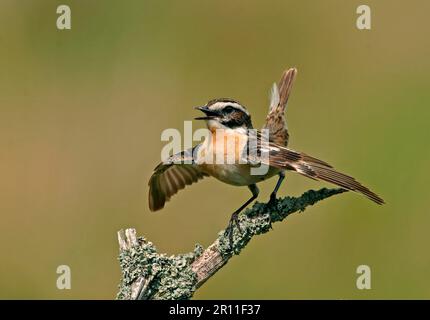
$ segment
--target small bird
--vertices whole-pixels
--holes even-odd
[[[205,120],[210,133],[208,137],[201,143],[189,149],[173,155],[156,167],[149,181],[149,207],[152,212],[162,209],[167,201],[182,188],[210,175],[227,184],[238,186],[247,186],[253,195],[233,213],[226,229],[232,244],[234,224],[240,230],[238,219],[239,213],[257,198],[259,193],[257,183],[278,175],[278,180],[274,189],[270,196],[269,205],[276,203],[276,195],[285,177],[285,170],[293,171],[312,179],[325,181],[339,186],[344,189],[358,192],[378,204],[383,204],[384,200],[350,176],[339,172],[326,162],[303,153],[287,148],[289,136],[285,115],[285,110],[297,72],[297,68],[290,68],[283,73],[278,85],[274,84],[271,91],[270,107],[262,132],[268,132],[268,137],[258,130],[253,129],[250,114],[246,108],[236,100],[224,98],[210,100],[206,105],[195,108],[203,112],[205,116],[194,118],[198,120]],[[255,174],[252,169],[263,165],[267,167],[262,174]]]

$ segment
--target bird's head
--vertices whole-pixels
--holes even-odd
[[[216,99],[209,101],[205,106],[196,107],[196,109],[202,111],[205,115],[205,116],[194,118],[197,120],[206,120],[207,124],[209,130],[224,129],[231,128],[229,129],[243,128],[248,129],[252,128],[252,124],[250,115],[246,108],[237,101],[230,99],[222,98],[220,99]]]

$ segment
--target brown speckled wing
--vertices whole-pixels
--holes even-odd
[[[247,158],[249,163],[255,166],[261,164],[282,170],[291,170],[312,179],[325,181],[339,186],[345,189],[361,193],[371,200],[379,204],[383,204],[384,200],[352,177],[338,171],[334,169],[331,165],[326,162],[301,152],[295,151],[271,142],[264,141],[264,136],[259,133],[253,138],[257,139],[256,143],[251,143],[248,148],[248,153]]]
[[[360,193],[378,204],[383,204],[384,200],[352,177],[335,170],[331,165],[323,161],[303,153],[292,150],[270,143],[268,148],[269,150],[268,165],[275,168],[294,171],[312,179],[325,181],[339,186],[345,189]]]
[[[207,174],[203,173],[192,161],[192,149],[187,151],[176,154],[163,163],[160,163],[155,169],[149,181],[149,195],[148,199],[149,203],[149,207],[151,211],[156,211],[162,209],[167,201],[180,190],[185,188],[185,186],[190,185],[207,176]],[[189,159],[189,163],[185,162]]]

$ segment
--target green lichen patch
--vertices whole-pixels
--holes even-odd
[[[195,249],[192,253],[168,256],[158,253],[154,245],[143,238],[138,238],[139,245],[133,247],[129,250],[122,250],[118,256],[123,274],[117,299],[131,299],[131,286],[140,276],[150,280],[146,291],[145,289],[145,299],[190,299],[196,289],[197,279],[196,275],[191,269],[191,263],[202,254],[203,249],[200,245],[196,245]],[[276,203],[271,205],[257,202],[238,217],[241,233],[237,228],[233,228],[233,246],[223,230],[218,234],[218,250],[224,259],[228,260],[232,255],[237,254],[246,246],[253,236],[268,232],[271,228],[272,223],[284,220],[291,213],[304,211],[306,207],[314,204],[319,201],[339,193],[346,192],[342,189],[330,189],[324,188],[316,191],[312,190],[306,192],[299,197],[287,197],[278,199]]]
[[[271,228],[272,223],[282,221],[291,213],[304,211],[306,207],[314,204],[319,201],[329,197],[347,191],[343,189],[331,189],[323,188],[319,190],[310,190],[304,193],[299,197],[286,197],[278,199],[276,203],[271,205],[257,202],[250,208],[246,209],[238,218],[241,232],[235,227],[233,230],[233,244],[231,245],[230,240],[226,235],[224,229],[218,234],[219,248],[222,255],[226,257],[240,253],[242,249],[246,246],[253,236],[268,232]]]
[[[200,245],[196,245],[195,250],[190,253],[168,256],[164,254],[159,254],[154,245],[143,238],[139,238],[139,246],[134,246],[129,250],[121,250],[119,257],[120,264],[122,271],[122,277],[118,294],[116,299],[130,299],[131,295],[131,284],[135,282],[140,276],[150,280],[145,296],[149,298],[174,300],[189,299],[193,294],[195,290],[195,285],[197,281],[195,273],[190,268],[190,264],[202,253],[203,249]]]

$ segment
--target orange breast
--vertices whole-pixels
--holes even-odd
[[[274,175],[277,171],[270,170],[262,175],[254,175],[249,164],[247,164],[243,158],[248,138],[245,134],[233,130],[214,131],[210,139],[206,140],[202,145],[199,151],[198,159],[198,163],[201,169],[206,173],[228,184],[240,186],[248,185],[262,181]]]
[[[218,164],[228,164],[239,163],[239,161],[243,155],[244,148],[246,148],[248,137],[245,135],[237,132],[233,130],[217,130],[212,132],[212,138],[207,152],[212,152],[214,156],[214,162]]]

